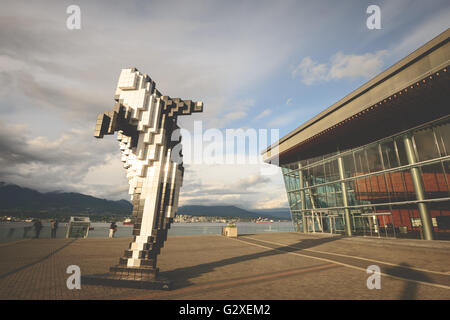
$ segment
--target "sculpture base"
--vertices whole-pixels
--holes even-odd
[[[158,275],[158,268],[155,269],[151,268],[129,268],[121,266],[115,266],[110,268],[110,273],[106,274],[85,275],[81,276],[81,283],[91,285],[99,285],[126,288],[144,289],[163,290],[171,290],[172,282],[168,279],[162,276]]]

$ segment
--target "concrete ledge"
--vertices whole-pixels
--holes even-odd
[[[117,279],[111,278],[109,274],[98,274],[94,275],[89,275],[81,276],[81,285],[93,285],[108,286],[120,288],[144,289],[161,290],[171,290],[172,286],[172,282],[168,279],[164,277],[160,276],[152,280],[148,280],[144,281],[140,280],[122,279]]]

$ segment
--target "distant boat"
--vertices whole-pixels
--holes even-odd
[[[134,225],[134,222],[131,220],[133,219],[127,218],[123,221],[123,225]]]
[[[275,221],[271,220],[257,220],[254,222],[259,223],[272,223]]]

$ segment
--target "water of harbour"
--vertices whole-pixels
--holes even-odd
[[[226,223],[173,223],[169,232],[169,236],[193,235],[210,234],[221,234],[223,227],[227,225]],[[35,237],[35,232],[33,227],[33,223],[19,222],[13,222],[11,223],[0,223],[0,242],[14,241],[26,238],[31,238]],[[236,225],[238,229],[238,234],[251,234],[271,232],[294,232],[292,222],[255,223],[253,222],[238,222]],[[91,222],[91,226],[93,229],[88,232],[88,238],[104,238],[108,237],[110,223]],[[132,226],[123,225],[118,222],[118,228],[115,237],[132,237]],[[40,233],[40,238],[50,238],[51,234],[50,223],[43,222],[43,227]],[[67,229],[67,223],[59,223],[56,236],[58,238],[65,238]]]

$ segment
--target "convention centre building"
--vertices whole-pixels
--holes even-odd
[[[433,239],[450,240],[450,89],[449,76],[450,46],[449,42],[450,28],[334,104],[288,134],[262,152],[264,161],[281,166],[294,227],[299,232],[341,233],[348,236],[357,235],[384,237]]]

